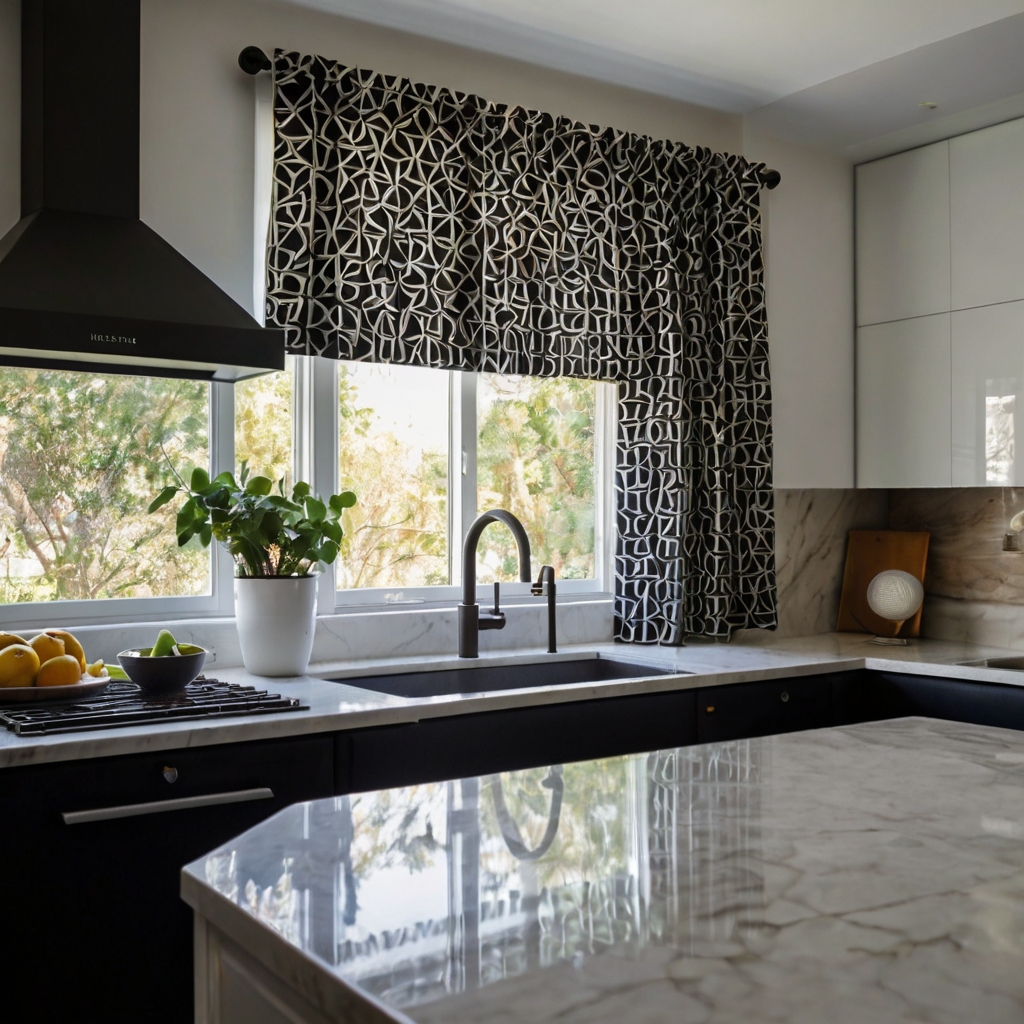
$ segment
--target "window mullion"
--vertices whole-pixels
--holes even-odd
[[[595,427],[595,577],[603,591],[610,592],[614,589],[615,498],[616,444],[618,385],[613,383],[598,383],[596,388]]]
[[[465,534],[477,514],[477,391],[478,373],[453,371],[451,393],[451,435],[449,465],[449,558],[452,585],[462,584],[462,552]]]
[[[305,397],[303,406],[295,405],[296,436],[305,436],[304,464],[301,471],[310,474],[302,478],[309,480],[315,493],[319,493],[325,500],[338,489],[339,472],[338,365],[337,360],[316,356],[299,358],[297,376],[304,376],[303,387],[296,387],[296,396],[300,393]],[[334,610],[336,603],[336,564],[324,568],[319,585],[318,604],[322,614]],[[299,472],[301,463],[297,463],[295,472]]]
[[[226,471],[235,474],[235,398],[234,383],[212,382],[210,388],[210,472],[212,477]],[[211,585],[217,613],[228,616],[234,615],[234,600],[233,585],[234,565],[230,554],[221,543],[213,543],[211,547]]]

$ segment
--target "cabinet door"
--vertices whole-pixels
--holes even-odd
[[[950,310],[949,160],[946,141],[856,167],[857,325],[874,324]]]
[[[832,688],[830,675],[801,679],[776,680],[762,683],[736,684],[702,688],[698,692],[697,718],[699,742],[716,742],[825,727],[831,724],[831,702]]]
[[[857,360],[857,487],[950,487],[951,481],[950,314],[943,314],[858,329]]]
[[[952,449],[954,486],[1019,486],[1024,484],[1024,302],[1014,302],[954,312],[952,316]]]
[[[10,1020],[134,1022],[185,1024],[192,1019],[192,913],[180,897],[180,867],[295,802],[330,795],[333,787],[333,747],[331,737],[325,736],[40,766],[0,771],[0,859],[8,878],[18,880],[4,891],[7,919],[18,922],[17,939],[6,948],[5,971],[20,982],[8,985],[4,1006]],[[124,816],[67,822],[67,812],[127,810]],[[180,809],[144,814],[142,805],[179,800]],[[224,803],[203,804],[210,796],[236,797]],[[238,866],[239,884],[245,886],[244,866]]]
[[[957,309],[1024,298],[1024,118],[967,134],[950,140],[950,183],[952,308]]]

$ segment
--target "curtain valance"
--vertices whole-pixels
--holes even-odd
[[[776,625],[771,476],[770,384],[762,275],[759,194],[764,167],[736,157],[554,116],[280,50],[275,55],[275,151],[273,212],[268,255],[267,321],[285,329],[289,350],[338,358],[542,376],[573,376],[619,382],[617,494],[616,629],[623,641],[678,643],[686,633],[727,636],[733,628]]]

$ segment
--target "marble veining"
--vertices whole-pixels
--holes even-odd
[[[923,719],[906,719],[695,747],[340,798],[292,807],[194,863],[183,873],[183,894],[213,925],[255,952],[315,1007],[328,1008],[333,987],[368,994],[417,1024],[741,1022],[1007,1022],[1024,1020],[1024,740],[1019,732]]]
[[[925,582],[926,597],[922,621],[922,634],[929,637],[997,645],[1020,650],[1024,644],[1024,552],[1003,552],[1002,543],[1012,518],[1024,508],[1024,488],[958,488],[899,490],[890,491],[890,528],[895,529],[927,529],[932,534]]]
[[[845,564],[848,531],[852,529],[883,529],[888,521],[887,492],[876,490],[830,489],[776,489],[775,494],[776,528],[776,564],[779,614],[778,637],[792,637],[826,633],[835,630]]]
[[[1013,516],[1024,509],[1024,488],[956,488],[936,489],[893,490],[890,497],[890,528],[897,530],[928,530],[931,534],[925,587],[930,595],[968,602],[992,602],[1024,606],[1024,553],[1002,551],[1002,542]]]

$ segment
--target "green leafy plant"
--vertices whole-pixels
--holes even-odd
[[[215,539],[225,545],[235,561],[238,577],[268,577],[309,575],[319,564],[328,565],[337,559],[343,535],[340,519],[345,509],[356,505],[356,496],[351,490],[332,495],[326,503],[312,493],[306,482],[295,483],[290,498],[285,495],[283,478],[276,484],[266,476],[250,476],[246,462],[242,463],[239,483],[226,471],[211,480],[205,469],[193,468],[188,483],[175,472],[179,484],[166,486],[147,508],[151,514],[183,492],[189,496],[177,513],[176,530],[179,547],[197,537],[204,548]]]

